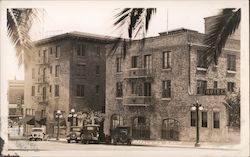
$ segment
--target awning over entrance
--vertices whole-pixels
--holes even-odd
[[[42,125],[46,125],[46,120],[47,122],[46,118],[43,118],[38,121],[35,121],[39,124]]]
[[[24,118],[17,122],[20,124],[25,124],[34,125],[35,124],[35,120],[34,116],[25,116]]]

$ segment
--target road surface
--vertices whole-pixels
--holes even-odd
[[[9,153],[10,154],[16,153],[21,156],[34,157],[47,156],[51,157],[58,156],[64,157],[71,156],[81,157],[79,156],[98,157],[109,157],[113,156],[118,157],[129,157],[134,156],[138,157],[161,156],[167,157],[168,156],[188,156],[192,157],[201,156],[216,156],[220,157],[224,156],[237,157],[243,156],[239,150],[235,149],[219,149],[221,148],[216,149],[206,148],[183,147],[163,146],[165,147],[157,146],[139,146],[131,145],[133,146],[121,145],[114,145],[96,144],[92,144],[68,143],[65,141],[32,141],[18,140],[16,141],[9,141],[8,145]]]

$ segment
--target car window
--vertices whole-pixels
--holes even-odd
[[[43,132],[43,130],[41,129],[34,129],[31,131],[36,132]]]
[[[94,130],[94,127],[87,127],[87,130]]]

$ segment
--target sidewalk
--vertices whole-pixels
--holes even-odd
[[[154,140],[133,140],[132,143],[132,145],[148,146],[165,147],[172,147],[189,148],[195,148],[195,146],[194,147],[195,142],[177,141],[172,141]],[[222,149],[235,150],[239,150],[240,148],[240,144],[236,144],[222,143],[218,143],[204,142],[200,142],[200,147],[196,147],[197,148],[215,149]]]

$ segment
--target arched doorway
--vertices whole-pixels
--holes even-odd
[[[132,135],[133,139],[150,139],[150,124],[149,119],[148,119],[143,116],[139,116],[139,117],[134,118],[133,122],[132,131]]]
[[[179,139],[179,122],[177,120],[170,118],[163,120],[162,125],[162,139],[165,139],[174,141],[178,141]]]

